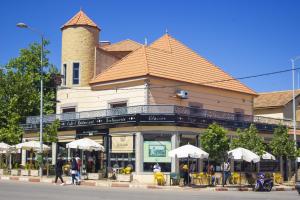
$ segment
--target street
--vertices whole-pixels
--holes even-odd
[[[150,200],[154,199],[173,200],[180,200],[185,199],[194,200],[205,199],[240,200],[240,199],[249,200],[257,199],[272,200],[280,199],[289,200],[300,199],[296,191],[284,192],[272,192],[268,193],[264,192],[259,193],[255,192],[216,192],[200,190],[184,190],[178,191],[145,189],[111,188],[101,188],[77,186],[62,186],[49,184],[13,182],[11,181],[0,181],[0,200],[57,200],[65,199],[80,200],[97,200],[101,199],[106,200]]]

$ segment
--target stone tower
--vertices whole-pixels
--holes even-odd
[[[61,69],[62,73],[65,77],[62,85],[69,87],[85,86],[89,86],[89,83],[93,77],[94,73],[95,59],[95,48],[99,42],[99,37],[100,29],[81,9],[77,14],[61,27],[62,35],[62,62]]]

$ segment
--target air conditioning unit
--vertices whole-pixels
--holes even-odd
[[[176,93],[176,97],[177,97],[181,99],[187,99],[188,97],[188,92],[184,90],[177,90]]]

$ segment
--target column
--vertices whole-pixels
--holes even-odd
[[[178,133],[174,133],[171,138],[172,150],[178,148],[179,146],[179,137]],[[171,158],[171,172],[175,172],[178,173],[179,171],[179,160],[176,158]]]
[[[26,150],[23,150],[22,148],[21,153],[22,153],[21,156],[22,154],[21,158],[22,157],[21,161],[21,165],[24,166],[26,165]]]
[[[135,132],[135,170],[136,174],[140,174],[143,170],[143,136],[141,132],[137,132],[136,134]]]
[[[55,165],[56,164],[57,150],[57,143],[53,142],[52,143],[52,165]]]

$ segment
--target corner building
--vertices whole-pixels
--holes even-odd
[[[57,90],[57,114],[44,117],[44,123],[50,123],[55,119],[60,119],[61,126],[58,134],[59,140],[57,144],[52,144],[52,158],[54,163],[58,151],[66,153],[65,144],[79,138],[88,137],[105,146],[106,152],[94,152],[86,156],[86,161],[91,157],[95,160],[94,165],[89,171],[96,171],[118,167],[124,167],[130,164],[134,169],[133,177],[138,182],[153,182],[152,168],[155,163],[160,163],[163,172],[175,172],[179,170],[180,160],[168,158],[168,151],[188,143],[198,146],[201,134],[208,125],[215,122],[220,124],[229,130],[231,137],[237,128],[245,128],[254,122],[264,137],[270,138],[276,124],[264,122],[263,117],[257,118],[253,117],[253,99],[257,96],[255,92],[237,80],[225,81],[219,81],[233,78],[221,69],[202,57],[169,34],[164,35],[149,45],[144,45],[129,39],[112,44],[108,41],[101,41],[101,28],[81,10],[61,28],[62,34],[62,55],[61,72],[64,77],[62,86]],[[39,117],[27,117],[25,141],[38,138]],[[203,161],[197,160],[197,167],[200,171],[203,167]]]

